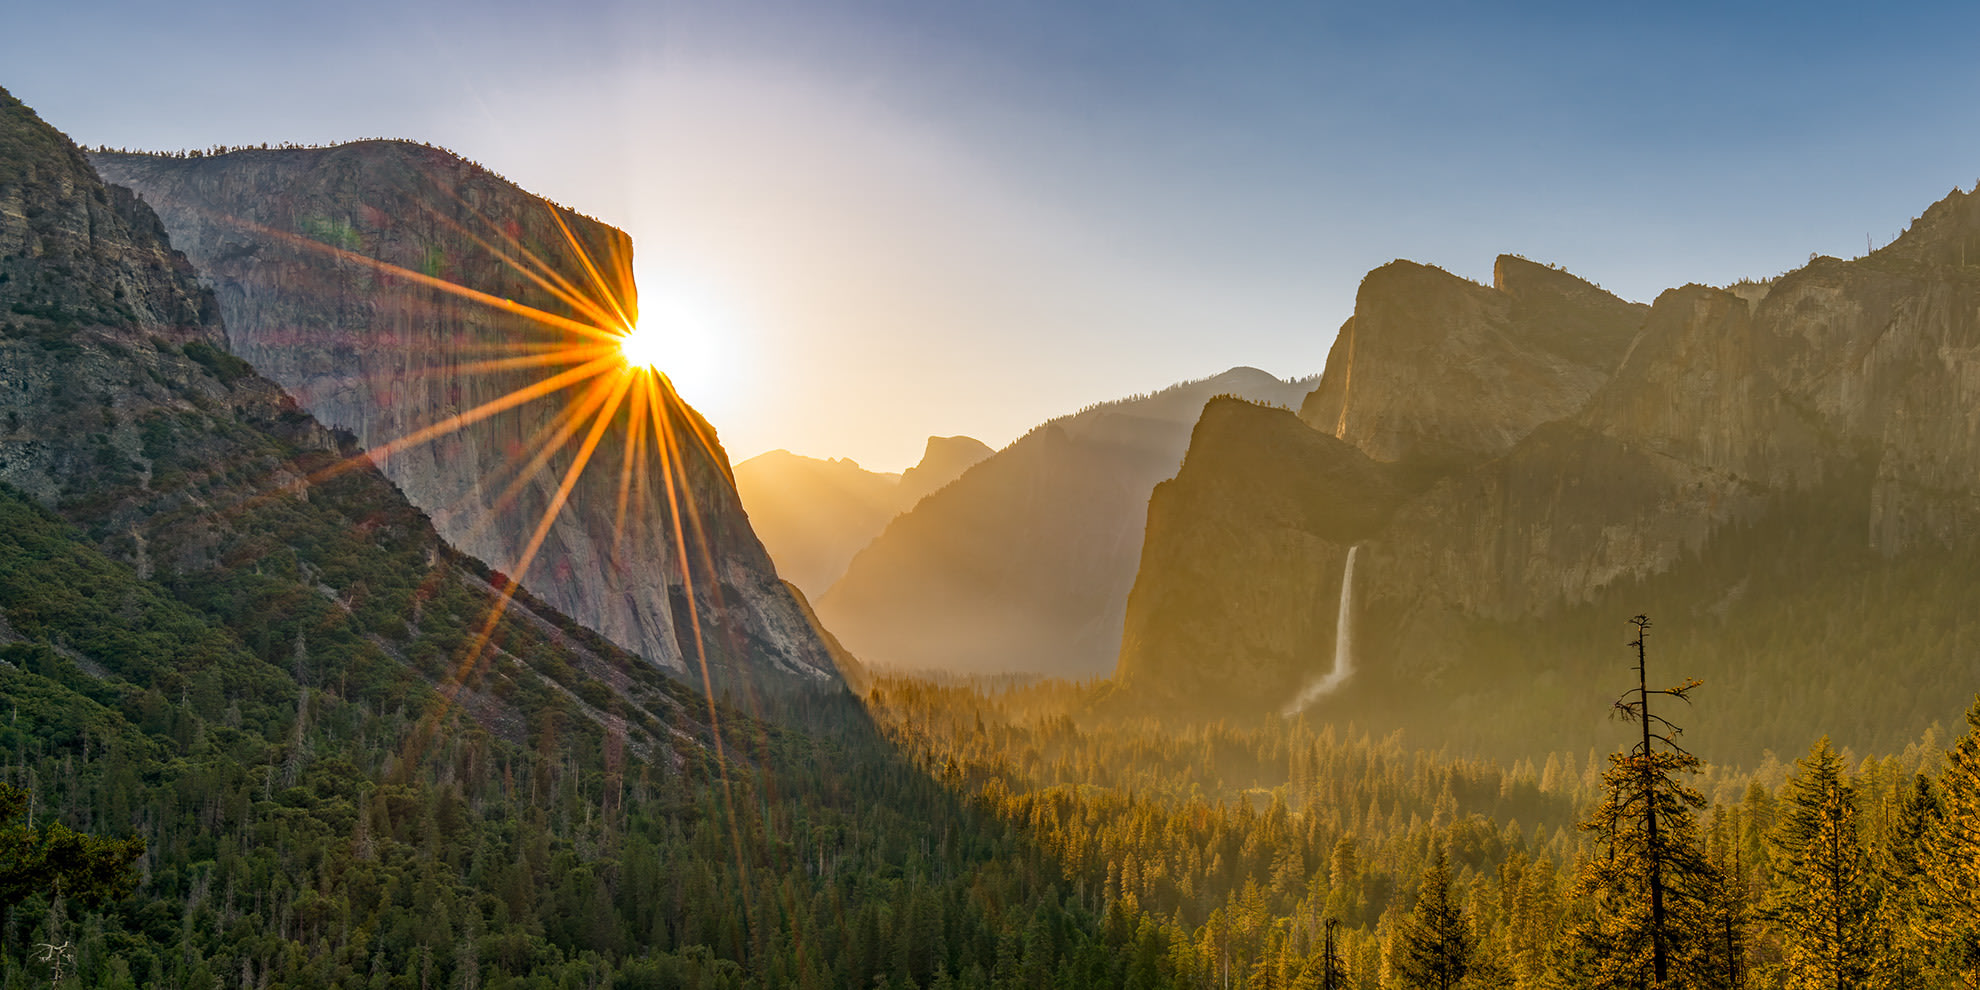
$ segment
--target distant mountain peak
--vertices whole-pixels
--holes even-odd
[[[899,504],[905,512],[924,497],[954,481],[970,468],[992,455],[994,450],[980,441],[967,436],[929,436],[922,459],[901,475]]]

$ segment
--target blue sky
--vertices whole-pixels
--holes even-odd
[[[445,144],[541,194],[626,228],[635,238],[644,307],[679,323],[681,388],[714,421],[737,460],[776,446],[896,470],[916,457],[926,434],[969,433],[997,445],[1058,412],[1245,363],[1287,376],[1317,372],[1366,270],[1402,256],[1483,280],[1500,251],[1559,264],[1635,300],[1672,285],[1775,275],[1817,252],[1852,257],[1889,239],[1934,199],[1980,179],[1979,5],[1588,5],[959,2],[492,3],[6,3],[0,82],[82,143],[157,148],[396,135]]]

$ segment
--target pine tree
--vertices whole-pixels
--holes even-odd
[[[1947,764],[1940,778],[1941,816],[1927,832],[1921,887],[1923,908],[1917,924],[1927,941],[1938,946],[1968,988],[1980,987],[1980,697],[1967,712],[1969,731],[1947,755]]]
[[[1422,876],[1416,905],[1398,930],[1397,973],[1406,985],[1427,990],[1449,990],[1463,980],[1470,970],[1477,940],[1453,890],[1447,854],[1440,848],[1432,865]]]
[[[1579,827],[1602,837],[1602,850],[1582,863],[1573,887],[1569,922],[1557,950],[1557,974],[1567,986],[1587,987],[1718,986],[1709,959],[1710,899],[1716,872],[1701,850],[1694,816],[1705,800],[1685,779],[1700,772],[1701,762],[1675,742],[1682,729],[1650,710],[1650,698],[1658,695],[1689,701],[1688,693],[1701,683],[1693,679],[1670,689],[1648,689],[1644,645],[1649,619],[1634,616],[1637,686],[1614,705],[1617,716],[1640,724],[1641,740],[1628,751],[1612,754],[1600,780],[1606,798]]]
[[[1741,860],[1741,839],[1742,827],[1740,809],[1715,807],[1708,832],[1707,857],[1714,869],[1706,884],[1706,955],[1714,982],[1731,990],[1739,990],[1748,984],[1749,922],[1751,918],[1750,889],[1745,868]]]
[[[1797,765],[1797,772],[1790,777],[1776,827],[1770,838],[1774,884],[1767,901],[1767,916],[1776,923],[1786,951],[1786,986],[1800,990],[1839,990],[1862,985],[1871,974],[1876,942],[1877,890],[1874,873],[1860,839],[1854,791],[1841,758],[1833,752],[1825,735]]]
[[[1877,858],[1878,875],[1883,889],[1880,924],[1879,969],[1883,984],[1894,989],[1921,986],[1924,968],[1932,952],[1932,944],[1920,936],[1916,921],[1924,910],[1925,859],[1930,835],[1942,816],[1930,779],[1921,773],[1914,775],[1909,787],[1899,786],[1893,802],[1896,807]]]

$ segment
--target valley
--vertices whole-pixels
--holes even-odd
[[[732,465],[714,424],[622,345],[638,321],[631,238],[440,148],[401,140],[171,154],[86,151],[0,90],[0,968],[0,986],[89,987],[1131,988],[1972,986],[1980,976],[1980,654],[1973,626],[1980,428],[1970,414],[1980,336],[1980,194],[1953,190],[1889,243],[1854,260],[1820,257],[1768,281],[1670,288],[1645,305],[1516,254],[1497,257],[1489,285],[1404,260],[1370,270],[1318,376],[1285,378],[1247,365],[1050,418],[998,449],[967,436],[929,436],[920,462],[898,474],[777,449]]]

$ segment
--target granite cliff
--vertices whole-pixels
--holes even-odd
[[[202,157],[96,154],[95,167],[147,201],[211,287],[231,351],[282,385],[314,416],[373,450],[549,377],[557,371],[494,364],[524,346],[568,344],[571,335],[513,313],[511,302],[582,322],[595,322],[570,297],[636,313],[629,272],[631,246],[624,233],[546,202],[445,151],[403,142],[371,141],[321,149],[247,150]],[[630,508],[619,511],[627,423],[619,422],[581,477],[521,581],[542,599],[665,669],[689,674],[705,649],[717,676],[824,681],[834,676],[830,653],[794,592],[780,581],[737,502],[729,465],[706,422],[669,392],[663,413],[683,441],[675,465],[682,504],[672,511],[659,477],[632,487]],[[573,459],[573,442],[536,456],[559,433],[568,392],[505,410],[384,458],[380,467],[451,544],[511,571]],[[691,618],[718,634],[695,640]],[[474,299],[446,289],[440,282],[482,294]]]
[[[1229,394],[1280,405],[1296,402],[1313,383],[1285,382],[1257,369],[1242,368],[1054,419],[983,460],[888,524],[819,602],[819,614],[854,654],[877,666],[965,673],[1039,672],[1072,677],[1103,676],[1117,654],[1151,489],[1175,473],[1198,417],[1211,397]]]
[[[277,385],[228,352],[218,305],[147,205],[127,191],[104,183],[68,139],[0,89],[0,508],[10,521],[0,534],[0,645],[25,649],[4,667],[24,732],[79,695],[101,704],[88,726],[43,722],[51,742],[163,725],[212,725],[243,752],[259,752],[260,732],[293,732],[289,772],[304,773],[309,718],[397,737],[422,716],[474,723],[455,727],[520,746],[543,720],[566,720],[568,741],[594,745],[610,734],[637,756],[673,760],[677,741],[698,749],[702,707],[693,693],[523,592],[490,624],[497,597],[487,566],[446,546],[422,514],[338,432],[314,419]]]
[[[1703,676],[1731,706],[1697,716],[1743,758],[1800,747],[1813,727],[1853,726],[1836,738],[1862,747],[1900,745],[1932,720],[1957,715],[1919,702],[1916,683],[1979,676],[1968,643],[1971,586],[1961,584],[1980,524],[1980,426],[1973,417],[1980,366],[1980,196],[1954,191],[1890,246],[1853,262],[1823,257],[1767,283],[1672,288],[1647,308],[1622,302],[1560,272],[1502,257],[1491,289],[1402,262],[1371,273],[1302,417],[1309,432],[1338,439],[1368,460],[1356,463],[1337,446],[1289,440],[1283,416],[1228,410],[1204,417],[1179,477],[1155,493],[1117,674],[1117,701],[1234,714],[1276,710],[1290,688],[1331,667],[1333,613],[1346,547],[1360,544],[1354,603],[1359,674],[1316,711],[1511,755],[1545,745],[1554,730],[1484,712],[1601,712],[1620,619],[1651,611],[1674,672]],[[1813,682],[1818,697],[1784,705],[1769,693]],[[1378,519],[1355,509],[1391,494]]]

